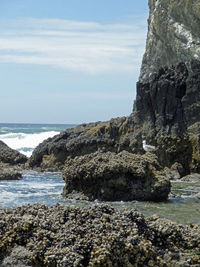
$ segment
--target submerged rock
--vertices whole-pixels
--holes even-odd
[[[18,180],[22,178],[22,173],[20,168],[15,168],[15,167],[4,164],[0,164],[0,181],[5,180]]]
[[[114,210],[111,206],[105,205],[95,205],[89,208],[73,207],[69,207],[62,205],[58,205],[50,207],[40,204],[36,204],[10,209],[0,209],[0,266],[35,266],[40,267],[45,266],[49,267],[56,266],[67,266],[71,267],[76,266],[84,267],[95,266],[121,266],[125,267],[134,266],[200,266],[200,228],[196,225],[185,226],[154,216],[146,218],[140,213],[135,210]]]
[[[160,166],[155,155],[148,153],[144,155],[137,155],[124,151],[117,154],[112,152],[98,152],[95,153],[68,159],[63,170],[63,178],[66,183],[63,193],[64,197],[74,192],[80,192],[87,196],[91,200],[96,200],[117,201],[122,200],[126,201],[137,200],[150,200],[159,201],[167,199],[170,188],[170,181],[162,174]]]

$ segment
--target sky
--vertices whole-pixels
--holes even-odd
[[[147,30],[148,6],[147,0],[13,0],[0,0],[0,86],[1,90],[0,105],[0,123],[52,123],[75,124],[98,121],[105,121],[116,117],[127,116],[132,112],[133,104],[136,94],[136,83],[138,79],[142,58],[144,53]]]

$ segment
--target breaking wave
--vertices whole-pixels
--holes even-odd
[[[37,146],[46,139],[54,136],[60,132],[56,131],[45,131],[47,132],[33,133],[4,133],[0,135],[0,139],[10,147],[20,152],[28,157],[30,157],[35,147]]]

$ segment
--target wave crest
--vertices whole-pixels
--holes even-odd
[[[28,157],[30,157],[32,153],[36,146],[37,146],[46,139],[47,139],[56,135],[60,133],[61,132],[55,131],[49,131],[47,132],[35,133],[31,134],[19,133],[12,133],[2,134],[0,135],[0,139],[10,147],[20,152]]]

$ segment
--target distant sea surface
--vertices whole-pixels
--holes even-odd
[[[10,123],[8,124],[4,123],[0,123],[0,139],[10,147],[24,154],[29,157],[30,157],[35,147],[40,143],[46,139],[60,133],[60,132],[65,130],[66,129],[75,127],[77,125],[67,124],[33,124],[23,123],[25,124],[19,123]]]

